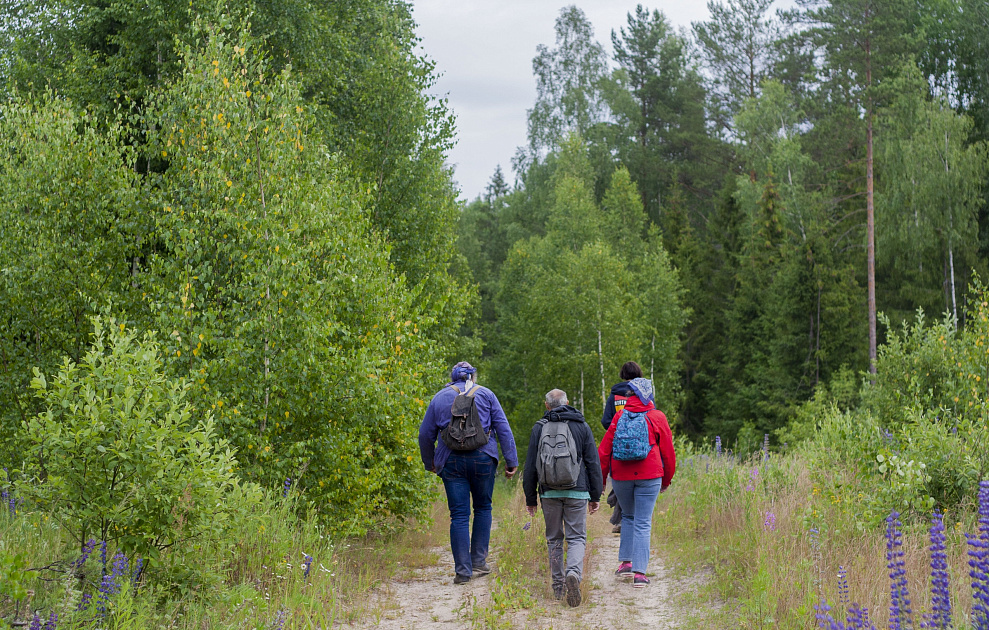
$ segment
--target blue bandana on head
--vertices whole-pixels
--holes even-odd
[[[652,382],[648,379],[643,378],[636,378],[628,382],[635,394],[644,405],[654,401],[654,395]]]
[[[451,382],[454,383],[467,380],[470,375],[475,374],[477,370],[466,361],[461,361],[454,366],[451,372]]]

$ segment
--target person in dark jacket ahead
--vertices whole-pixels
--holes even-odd
[[[641,368],[635,361],[624,363],[620,371],[621,382],[616,384],[611,388],[611,392],[605,404],[601,422],[605,430],[608,430],[616,414],[622,411],[627,401],[634,393],[629,383],[632,379],[643,377]],[[614,508],[610,521],[613,526],[612,533],[621,533],[622,511],[613,489],[607,497],[607,503]]]
[[[561,600],[565,596],[569,606],[578,606],[581,601],[580,587],[586,543],[586,517],[598,510],[603,486],[600,462],[593,434],[579,410],[569,405],[566,392],[555,389],[545,395],[546,415],[532,428],[523,475],[523,488],[526,500],[526,508],[530,516],[534,516],[537,509],[537,494],[543,508],[553,591],[556,598]],[[579,471],[575,487],[565,490],[554,490],[540,483],[538,469],[538,451],[543,431],[547,422],[566,422],[576,448]],[[564,562],[564,542],[568,544]]]

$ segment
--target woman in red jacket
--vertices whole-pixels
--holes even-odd
[[[659,493],[667,489],[674,477],[676,464],[671,431],[665,415],[654,407],[652,382],[647,379],[637,378],[628,382],[634,393],[628,400],[623,410],[616,414],[599,447],[603,478],[611,476],[622,513],[622,522],[619,555],[620,564],[615,574],[620,577],[633,577],[633,586],[639,588],[649,585],[646,574],[650,552],[650,541],[653,511]]]

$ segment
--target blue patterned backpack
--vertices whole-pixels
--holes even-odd
[[[619,417],[613,438],[612,449],[612,456],[615,460],[624,461],[637,461],[645,459],[653,448],[650,442],[650,431],[646,412],[631,412],[626,408]]]

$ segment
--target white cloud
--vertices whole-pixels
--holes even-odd
[[[457,118],[458,143],[448,156],[465,199],[472,199],[482,192],[496,166],[500,163],[510,179],[510,161],[517,147],[526,143],[526,111],[535,101],[535,85],[531,63],[538,44],[555,45],[554,23],[562,7],[575,4],[584,11],[594,27],[596,39],[611,53],[610,33],[627,23],[626,17],[639,3],[622,0],[586,0],[582,2],[562,2],[555,0],[413,0],[413,9],[423,50],[434,61],[440,77],[434,89],[437,95],[446,96]],[[689,27],[690,22],[709,18],[706,3],[697,1],[675,2],[666,1],[655,4],[642,3],[648,8],[662,10],[676,27]]]

